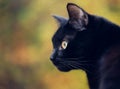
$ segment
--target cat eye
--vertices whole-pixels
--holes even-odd
[[[68,44],[68,42],[67,41],[63,41],[61,45],[62,50],[63,49],[66,49]]]

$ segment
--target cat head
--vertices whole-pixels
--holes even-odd
[[[53,47],[53,51],[50,58],[53,63],[59,70],[64,71],[68,71],[74,69],[80,69],[87,70],[87,68],[89,68],[92,62],[90,61],[94,61],[94,57],[95,49],[94,51],[95,46],[94,39],[94,34],[92,33],[93,29],[92,31],[89,27],[88,29],[89,23],[89,14],[81,8],[75,4],[71,3],[68,3],[67,5],[67,9],[69,17],[69,19],[64,18],[59,16],[54,16],[54,17],[60,25],[58,29],[54,35],[52,39]]]

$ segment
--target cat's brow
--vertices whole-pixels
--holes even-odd
[[[66,35],[65,38],[68,39],[73,39],[74,37],[74,35]]]

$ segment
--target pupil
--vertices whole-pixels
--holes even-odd
[[[66,49],[67,45],[67,43],[68,42],[64,41],[63,40],[61,48],[62,47],[64,49]]]
[[[66,46],[66,43],[64,43],[64,46]]]

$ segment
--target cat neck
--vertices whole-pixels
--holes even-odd
[[[101,77],[101,73],[100,69],[101,65],[100,66],[101,57],[103,57],[103,56],[107,50],[108,50],[113,47],[116,47],[116,45],[120,45],[120,27],[109,21],[101,17],[93,16],[89,15],[89,18],[91,22],[89,22],[88,27],[90,30],[94,30],[95,28],[96,32],[95,30],[96,37],[95,35],[96,41],[96,47],[97,49],[96,54],[93,55],[96,55],[96,60],[98,60],[96,64],[95,63],[96,67],[94,69],[92,68],[92,72],[93,73],[86,72],[87,74],[89,84],[90,88],[91,89],[98,89]],[[87,70],[90,70],[91,68],[89,69]],[[97,25],[96,23],[97,21]],[[107,60],[106,58],[105,60]]]
[[[91,72],[88,72],[86,71],[87,76],[90,89],[98,89],[100,81],[100,73],[99,68],[100,70],[99,66],[100,68],[99,63],[94,64],[97,66],[95,68],[91,68]],[[90,70],[90,69],[89,68],[89,70]]]
[[[89,85],[90,89],[98,89],[100,81],[100,79],[98,75],[93,75],[87,74],[88,80]]]

